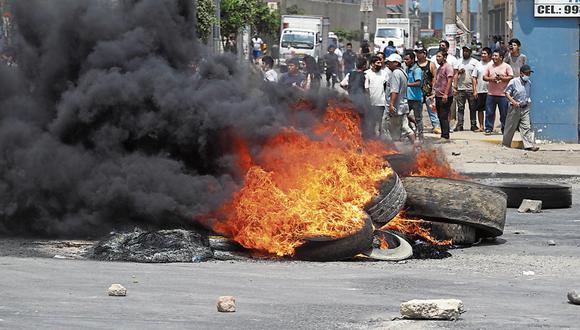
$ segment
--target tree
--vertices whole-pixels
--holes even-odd
[[[280,23],[280,14],[278,10],[272,11],[264,2],[253,0],[222,0],[221,5],[221,28],[223,36],[229,36],[236,35],[244,26],[249,25],[252,30],[272,42],[278,38],[279,27]]]
[[[296,5],[292,5],[286,8],[286,14],[289,15],[305,15],[305,10],[299,7],[295,4]]]
[[[205,43],[207,43],[213,25],[216,21],[215,11],[215,7],[212,0],[197,0],[196,3],[197,32],[199,38]]]

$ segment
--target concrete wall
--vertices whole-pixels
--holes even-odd
[[[533,102],[532,121],[537,138],[578,143],[579,139],[579,117],[580,37],[580,18],[558,18],[554,17],[536,18],[533,14],[533,7],[528,0],[516,0],[513,19],[513,35],[521,41],[523,53],[528,56],[528,62],[534,71],[532,75],[532,98]]]

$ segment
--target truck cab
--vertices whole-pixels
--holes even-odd
[[[285,65],[287,59],[294,57],[301,58],[306,55],[310,55],[317,59],[326,51],[324,47],[328,41],[324,36],[328,33],[329,21],[328,17],[317,16],[295,15],[281,15],[281,29],[279,51],[279,61],[280,65]]]

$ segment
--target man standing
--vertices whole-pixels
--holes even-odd
[[[388,43],[386,47],[381,51],[386,55],[384,56],[388,57],[392,54],[396,53],[396,49],[392,40],[390,41],[388,41]]]
[[[262,48],[263,40],[256,34],[251,40],[253,49],[252,56],[253,54],[253,59],[255,64],[258,64],[258,60],[259,60],[262,54]]]
[[[455,54],[455,50],[450,50],[449,47],[450,43],[446,40],[441,40],[439,43],[439,50],[443,51],[447,53],[447,57],[446,62],[447,63],[451,65],[453,69],[457,69],[457,58],[453,55]],[[437,69],[439,65],[437,61],[436,56],[432,58],[432,62],[436,65]]]
[[[518,39],[514,38],[509,41],[508,45],[509,49],[509,54],[504,58],[504,62],[510,65],[512,69],[514,78],[518,78],[520,73],[520,68],[526,63],[527,59],[526,55],[522,54],[520,48],[522,43]]]
[[[344,71],[343,69],[344,75],[345,75],[349,73],[354,70],[355,70],[356,54],[352,49],[352,43],[348,42],[346,46],[346,50],[343,54],[343,63]]]
[[[261,58],[262,64],[262,69],[264,73],[264,81],[271,82],[276,82],[278,81],[278,77],[277,73],[274,69],[273,71],[274,62],[273,58],[270,56],[265,56]]]
[[[386,105],[386,99],[385,90],[387,82],[389,78],[387,71],[382,69],[383,65],[383,62],[381,58],[375,55],[371,57],[371,68],[365,71],[365,88],[370,98],[371,108],[371,112],[367,118],[368,122],[368,126],[374,137],[379,137],[381,133],[381,122],[383,117],[383,113]]]
[[[401,69],[402,60],[401,56],[395,53],[390,55],[387,59],[387,65],[392,73],[389,80],[387,93],[388,103],[388,111],[385,111],[389,117],[387,121],[389,123],[389,127],[388,127],[390,135],[393,140],[400,140],[406,137],[409,138],[410,142],[414,143],[415,139],[412,131],[409,127],[407,121],[407,114],[409,113],[409,109],[406,98],[407,92],[407,74]]]
[[[500,114],[501,130],[503,135],[508,104],[504,91],[508,83],[513,78],[513,72],[511,66],[503,62],[504,55],[499,51],[494,51],[492,55],[492,64],[487,66],[484,72],[483,80],[489,83],[488,86],[488,96],[486,102],[485,135],[490,135],[493,131],[495,119],[495,112],[496,106],[499,107]]]
[[[457,124],[454,131],[464,131],[464,117],[466,100],[469,105],[471,126],[469,130],[474,131],[478,130],[476,118],[476,110],[475,99],[473,91],[472,73],[478,67],[478,61],[471,57],[472,49],[466,46],[462,46],[462,59],[458,63],[458,69],[454,84],[454,94],[457,98]]]
[[[415,62],[415,54],[411,51],[404,54],[404,61],[406,65],[406,72],[408,79],[407,97],[409,109],[413,112],[419,140],[422,142],[424,137],[422,132],[424,131],[422,117],[422,102],[423,98],[422,87],[422,71]]]
[[[366,82],[365,72],[367,68],[367,60],[359,56],[356,60],[356,70],[352,71],[345,76],[340,85],[343,89],[347,90],[349,95],[361,95],[365,93],[365,80]]]
[[[426,105],[427,111],[428,112],[432,127],[432,132],[436,134],[441,134],[440,124],[436,112],[432,111],[432,106],[433,81],[436,74],[436,65],[432,62],[427,59],[427,52],[425,48],[421,48],[416,51],[417,60],[417,64],[422,71],[422,76],[423,80],[422,89],[423,96],[422,103]]]
[[[299,70],[299,60],[296,58],[292,58],[287,60],[288,72],[284,73],[279,79],[279,83],[286,87],[301,87],[303,81],[304,81],[305,77]]]
[[[436,60],[439,65],[436,74],[434,87],[437,112],[441,127],[442,132],[441,133],[442,142],[449,141],[450,135],[449,114],[451,105],[453,101],[453,97],[450,93],[454,75],[454,71],[450,63],[446,62],[447,53],[443,50],[439,50],[436,55]]]
[[[483,80],[484,71],[491,61],[491,49],[488,47],[484,47],[481,52],[481,60],[476,70],[472,73],[474,96],[476,96],[476,106],[475,106],[477,113],[479,125],[478,132],[483,132],[485,126],[484,121],[484,116],[486,109],[486,103],[488,91],[488,82]]]
[[[531,128],[530,112],[531,106],[531,98],[530,91],[531,83],[529,79],[533,71],[526,63],[520,67],[520,76],[511,80],[506,87],[505,94],[509,102],[510,106],[507,117],[505,130],[502,143],[505,147],[511,147],[511,143],[516,129],[519,129],[523,142],[525,150],[536,151],[540,149],[534,144]]]
[[[328,48],[328,53],[325,54],[323,58],[326,68],[326,76],[327,88],[332,86],[333,90],[337,81],[339,61],[339,57],[335,54],[335,46],[331,44]]]

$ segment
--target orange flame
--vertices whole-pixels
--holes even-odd
[[[388,229],[396,231],[409,235],[414,235],[420,237],[424,240],[434,245],[451,245],[453,241],[449,240],[444,240],[440,241],[431,236],[429,230],[423,227],[424,221],[419,219],[407,218],[404,211],[400,211],[399,214],[384,226],[380,229]]]
[[[381,250],[385,250],[389,248],[389,245],[385,238],[382,236],[378,236],[380,243],[379,249]]]
[[[409,176],[424,176],[445,178],[454,179],[467,179],[451,168],[451,167],[443,155],[440,155],[437,149],[421,149],[416,156],[414,169]]]
[[[389,151],[376,143],[370,144],[364,141],[359,128],[360,116],[354,111],[331,104],[327,109],[322,122],[315,127],[313,137],[292,129],[287,129],[267,141],[257,157],[246,164],[253,164],[247,172],[243,186],[230,203],[226,204],[221,210],[225,215],[226,220],[214,224],[214,230],[232,238],[245,247],[283,256],[293,254],[296,247],[300,246],[305,238],[318,236],[341,237],[352,233],[362,228],[366,215],[362,207],[378,192],[376,187],[378,182],[393,174],[381,156]]]

